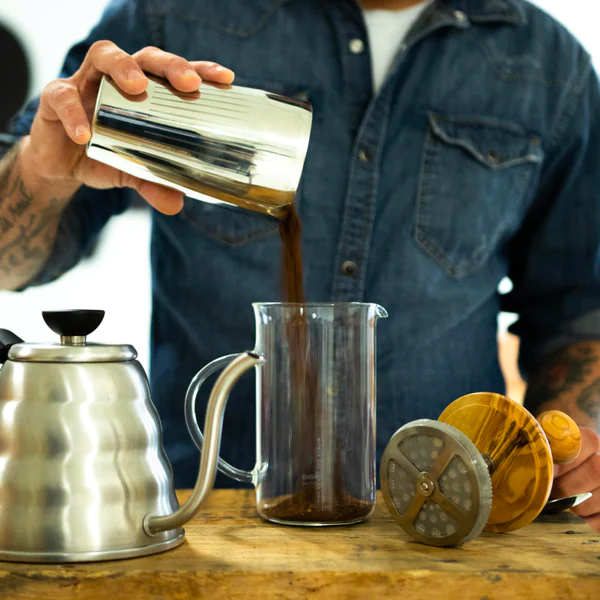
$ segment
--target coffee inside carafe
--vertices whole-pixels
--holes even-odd
[[[283,302],[298,303],[298,309],[293,312],[285,334],[288,342],[291,361],[290,369],[293,409],[296,423],[290,423],[292,454],[295,465],[295,492],[274,500],[264,510],[265,516],[275,521],[291,523],[320,523],[324,524],[349,523],[364,519],[372,509],[371,504],[355,498],[349,494],[344,470],[343,441],[324,435],[320,392],[321,388],[316,369],[307,350],[308,346],[306,317],[301,306],[305,301],[301,247],[301,224],[295,205],[290,205],[280,224],[281,249],[281,279]],[[326,472],[319,466],[323,463],[327,464]]]

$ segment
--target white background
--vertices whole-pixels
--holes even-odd
[[[119,217],[112,219],[106,228],[96,254],[57,281],[45,286],[29,289],[22,293],[0,292],[0,327],[10,329],[28,341],[50,341],[54,335],[46,326],[41,317],[41,310],[65,308],[100,308],[106,310],[106,317],[99,329],[89,339],[93,341],[133,344],[138,351],[140,360],[147,370],[149,363],[149,328],[151,304],[150,289],[149,245],[150,225],[149,211],[132,210]],[[57,76],[66,53],[72,44],[85,37],[99,19],[108,0],[0,0],[0,20],[19,34],[29,47],[31,68],[33,77],[31,95],[36,96],[46,83]]]
[[[40,316],[41,310],[63,308],[102,308],[108,311],[104,323],[91,338],[99,341],[132,343],[138,350],[142,364],[147,368],[149,355],[148,344],[150,310],[149,225],[149,212],[137,210],[113,219],[105,230],[97,253],[58,281],[49,285],[20,293],[0,292],[0,327],[10,328],[27,340],[34,341],[49,340],[51,336]],[[33,76],[31,95],[36,95],[47,82],[56,77],[65,54],[72,44],[84,37],[100,16],[107,0],[0,0],[0,20],[19,34],[29,47]],[[537,0],[537,4],[563,22],[580,40],[597,60],[600,56],[600,37],[598,29],[598,17],[600,10],[595,0]],[[507,316],[500,320],[502,329],[511,319]]]

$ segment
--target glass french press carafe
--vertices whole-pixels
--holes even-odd
[[[335,525],[357,523],[369,517],[375,504],[376,477],[375,470],[376,324],[378,318],[387,316],[386,310],[376,304],[360,303],[258,303],[253,305],[256,324],[256,345],[253,352],[266,360],[256,371],[256,465],[252,471],[239,470],[219,458],[219,470],[236,480],[253,483],[256,487],[258,513],[264,518],[277,523],[300,525]],[[186,398],[186,420],[191,434],[200,450],[203,445],[203,435],[196,421],[195,404],[199,388],[210,375],[226,367],[213,389],[214,396],[218,386],[229,385],[243,373],[240,362],[247,354],[225,356],[214,361],[199,372],[190,385]],[[213,441],[220,433],[222,413],[209,406],[204,429]],[[246,361],[247,369],[254,365]]]

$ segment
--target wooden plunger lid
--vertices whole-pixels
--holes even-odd
[[[543,430],[531,413],[515,402],[499,394],[489,393],[475,393],[460,398],[448,406],[439,417],[439,421],[446,423],[460,430],[471,440],[486,459],[491,459],[493,465],[491,475],[493,497],[491,511],[484,530],[493,532],[507,532],[521,528],[535,519],[548,500],[553,480],[553,461],[550,447]]]

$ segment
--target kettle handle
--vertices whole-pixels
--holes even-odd
[[[225,409],[231,390],[240,377],[251,368],[265,363],[264,357],[254,352],[245,352],[232,359],[224,356],[232,362],[226,367],[213,386],[207,406],[204,431],[205,437],[200,459],[200,465],[198,477],[189,499],[176,511],[169,515],[146,515],[143,521],[143,529],[150,537],[160,532],[179,528],[194,516],[207,497],[213,486],[216,472],[221,439],[223,418]],[[189,386],[187,396],[195,391],[194,396],[206,376],[206,368],[198,373]]]
[[[0,364],[5,362],[8,358],[8,353],[11,347],[16,344],[25,342],[19,337],[11,331],[4,329],[0,329]]]

